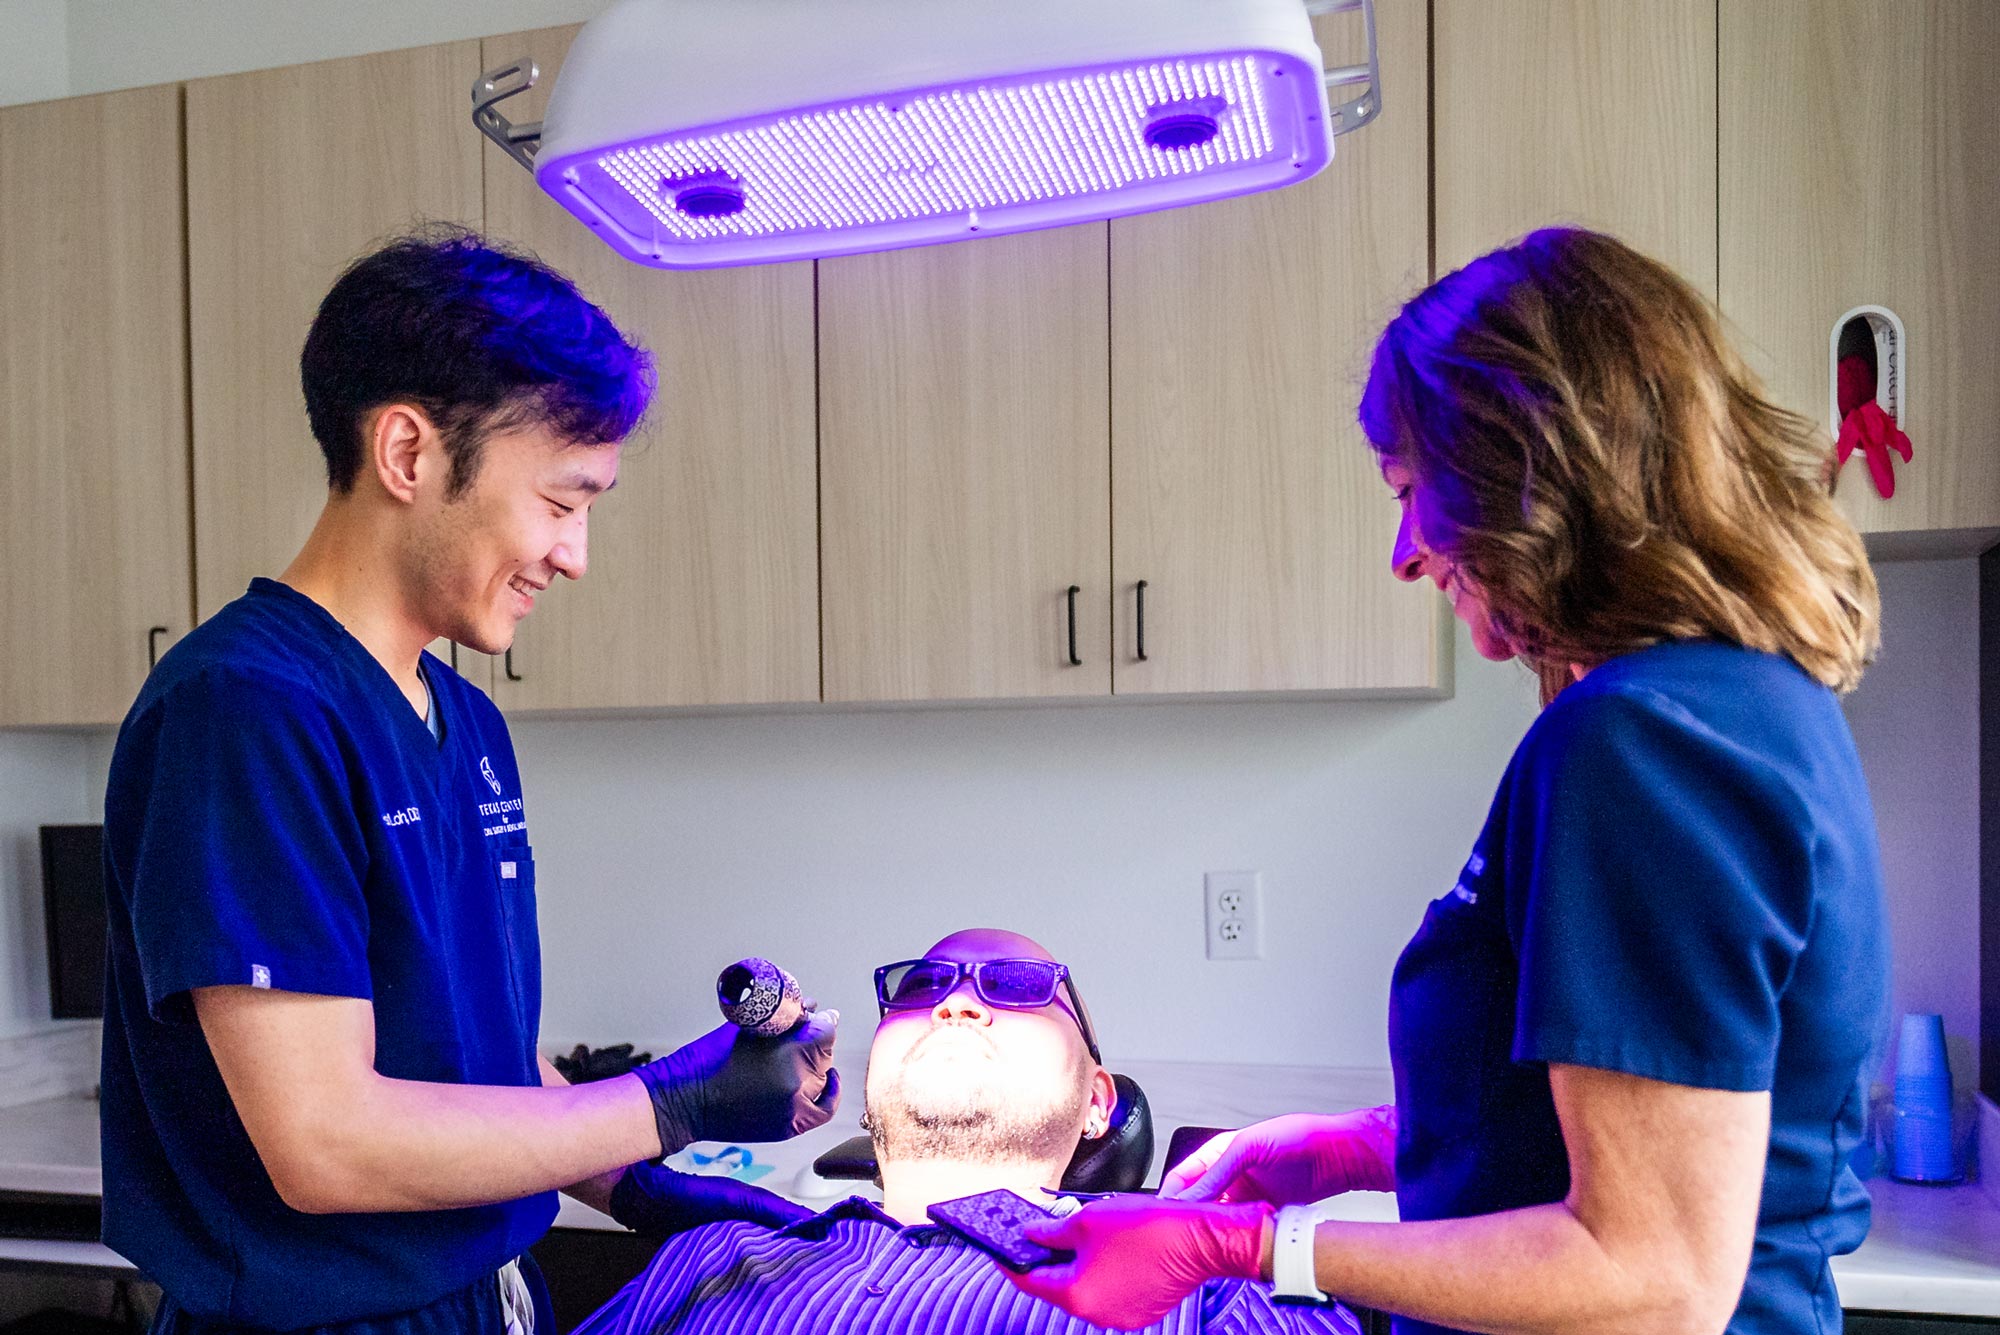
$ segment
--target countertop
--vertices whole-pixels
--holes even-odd
[[[1848,1309],[2000,1318],[2000,1207],[1979,1186],[1921,1187],[1875,1177],[1867,1183],[1875,1204],[1872,1231],[1858,1252],[1832,1262],[1842,1301]],[[1147,1089],[1154,1108],[1159,1160],[1173,1129],[1183,1124],[1229,1126],[1287,1109],[1368,1106],[1389,1099],[1387,1075],[1379,1072],[1133,1062],[1121,1066]],[[100,1195],[97,1103],[85,1098],[64,1098],[0,1109],[0,1191]],[[723,1146],[695,1146],[668,1162],[678,1167],[715,1171],[726,1164],[761,1184],[817,1209],[849,1194],[875,1195],[865,1184],[823,1181],[809,1171],[812,1159],[858,1131],[858,1108],[845,1108],[833,1123],[786,1144],[721,1153]],[[126,1263],[102,1244],[0,1239],[0,1260],[119,1267]],[[1357,1193],[1338,1201],[1337,1217],[1376,1220],[1395,1219],[1394,1197],[1380,1193]],[[565,1197],[557,1226],[616,1229],[612,1220]]]

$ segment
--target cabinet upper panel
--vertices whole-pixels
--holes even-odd
[[[1435,6],[1436,254],[1438,272],[1450,272],[1486,251],[1544,225],[1569,224],[1601,229],[1672,265],[1707,294],[1716,290],[1716,18],[1713,0],[1438,0]]]
[[[1750,358],[1780,402],[1833,429],[1830,395],[1833,325],[1858,305],[1882,305],[1900,318],[1906,340],[1897,357],[1912,461],[1895,460],[1895,496],[1883,499],[1857,456],[1839,477],[1835,496],[1864,532],[2000,527],[2000,158],[2000,5],[1987,0],[1909,0],[1900,4],[1828,3],[1823,0],[1722,0],[1721,302]]]
[[[1112,378],[1116,691],[1121,694],[1364,690],[1434,692],[1448,677],[1449,639],[1440,635],[1440,600],[1433,589],[1398,583],[1389,567],[1398,513],[1356,424],[1355,411],[1373,343],[1398,306],[1427,279],[1425,7],[1419,0],[1384,0],[1378,11],[1383,109],[1375,124],[1341,140],[1334,162],[1311,181],[1266,194],[1112,222]],[[1357,16],[1322,18],[1319,34],[1330,64],[1360,48]],[[1145,582],[1143,655],[1140,626],[1140,580]]]
[[[322,459],[308,429],[299,382],[298,357],[317,304],[345,266],[382,240],[425,220],[480,224],[482,215],[480,139],[470,124],[467,91],[479,69],[480,43],[467,41],[193,82],[187,86],[187,168],[197,582],[200,614],[207,616],[241,593],[252,576],[280,572],[307,533],[327,493]]]
[[[825,695],[830,701],[897,701],[1104,695],[1111,686],[1107,628],[1110,566],[1106,234],[1102,223],[820,262],[820,312]],[[1074,595],[1075,655],[1071,655],[1071,585]]]
[[[596,502],[589,521],[588,567],[583,580],[551,589],[519,630],[515,651],[494,680],[495,695],[507,710],[700,706],[810,701],[819,699],[813,267],[804,263],[685,273],[655,271],[624,260],[539,190],[530,174],[495,147],[485,149],[487,227],[494,238],[526,246],[566,275],[654,356],[659,386],[649,418],[624,449],[617,489]],[[529,56],[541,67],[540,84],[509,107],[516,117],[537,117],[576,29],[566,27],[485,39],[486,67]]]
[[[147,673],[152,650],[163,650],[189,626],[186,394],[178,87],[163,87],[0,109],[0,478],[0,608],[0,725],[113,723],[121,718]]]

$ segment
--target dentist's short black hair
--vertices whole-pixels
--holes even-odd
[[[301,354],[301,381],[311,429],[325,457],[330,489],[351,492],[366,457],[362,426],[371,411],[399,401],[421,408],[437,427],[452,460],[448,494],[460,495],[476,477],[484,441],[495,432],[544,425],[579,447],[621,442],[641,423],[655,390],[653,360],[564,276],[531,255],[462,227],[437,224],[400,235],[350,265],[322,300]]]

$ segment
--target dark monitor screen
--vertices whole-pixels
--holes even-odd
[[[40,828],[52,1017],[58,1019],[102,1018],[107,927],[101,825],[53,825]]]

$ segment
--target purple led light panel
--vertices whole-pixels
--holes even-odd
[[[801,252],[796,238],[873,229],[902,244],[967,235],[991,214],[996,231],[1075,220],[1082,200],[1124,191],[1152,197],[1123,211],[1267,187],[1276,171],[1320,162],[1296,113],[1301,72],[1266,54],[1231,53],[984,81],[811,109],[666,135],[555,164],[561,186],[637,243],[652,237],[658,254],[704,242],[769,243],[776,259]],[[1233,187],[1221,180],[1172,200],[1164,196],[1176,179],[1256,175]],[[717,189],[740,195],[741,207],[717,211]],[[817,253],[864,248],[824,244]]]

